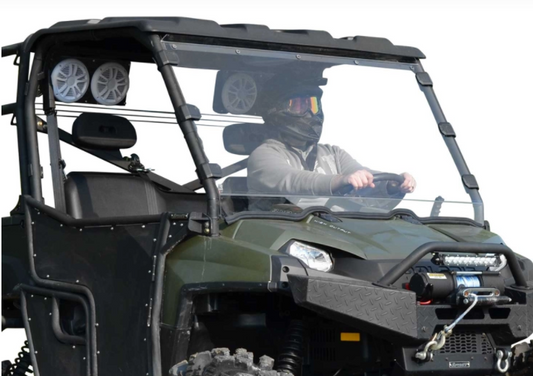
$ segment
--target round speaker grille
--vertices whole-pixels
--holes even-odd
[[[82,98],[88,90],[89,82],[89,74],[87,68],[81,61],[74,59],[66,59],[57,64],[52,71],[52,84],[55,98],[63,102],[70,103],[75,102]]]
[[[222,96],[222,103],[227,111],[234,114],[243,114],[248,112],[252,108],[256,101],[258,92],[257,85],[254,79],[250,75],[243,73],[237,73],[230,76],[225,83],[222,89],[221,98]]]
[[[108,105],[115,105],[123,101],[129,88],[129,79],[127,70],[120,64],[111,62],[101,65],[95,72],[91,81],[91,92],[96,101],[101,104]]]

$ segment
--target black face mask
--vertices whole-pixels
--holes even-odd
[[[295,116],[284,113],[274,113],[265,118],[266,122],[278,128],[281,132],[290,134],[299,139],[303,140],[303,141],[318,142],[321,136],[323,124],[323,115],[317,115]]]

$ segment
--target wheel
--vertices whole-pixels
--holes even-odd
[[[341,193],[344,198],[332,198],[324,205],[330,208],[333,206],[337,206],[347,211],[360,212],[388,212],[396,207],[406,194],[401,192],[399,188],[405,179],[402,175],[391,173],[376,173],[373,180],[376,184],[376,188],[372,188],[368,187],[358,190],[351,188]],[[352,200],[349,198],[355,198]]]
[[[6,360],[7,361],[2,361],[2,376],[8,376],[10,375],[10,371],[12,367],[12,363],[10,361]]]
[[[403,183],[405,179],[402,175],[391,173],[375,173],[373,179],[374,183],[386,182],[386,190],[387,194],[385,198],[398,196],[402,196],[399,191],[399,188]],[[352,189],[346,196],[361,197],[375,197],[376,192],[383,193],[378,190],[374,188],[367,187],[356,191]]]
[[[508,372],[508,376],[524,376],[533,375],[533,340],[529,343],[522,343],[518,345],[513,348],[513,364],[512,371]]]
[[[228,348],[217,348],[210,351],[202,352],[192,355],[188,361],[182,361],[171,368],[169,375],[174,376],[231,376],[233,375],[238,376],[292,376],[292,373],[278,372],[273,369],[275,360],[265,355],[259,358],[259,364],[254,364],[254,357],[253,353],[241,348],[236,350],[232,356]]]

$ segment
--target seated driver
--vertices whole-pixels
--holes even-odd
[[[271,102],[270,108],[263,117],[266,125],[273,127],[278,131],[278,139],[268,139],[251,154],[248,163],[248,187],[251,192],[264,193],[327,196],[361,190],[367,187],[376,188],[376,197],[397,197],[387,192],[387,184],[373,183],[375,171],[363,166],[340,147],[318,143],[321,135],[324,117],[321,106],[322,89],[315,85],[299,86],[297,91],[280,95]],[[412,193],[416,187],[416,181],[408,172],[401,173],[405,180],[398,188],[401,198],[406,193]]]

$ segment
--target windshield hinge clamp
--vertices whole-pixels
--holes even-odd
[[[210,234],[210,218],[204,214],[196,212],[193,212],[189,214],[188,228],[191,232],[208,235]]]
[[[429,74],[430,73],[424,72],[417,72],[416,74],[416,78],[419,84],[419,85],[424,86],[429,86],[429,87],[433,86],[433,83]]]
[[[177,109],[176,114],[177,119],[180,124],[188,120],[197,121],[201,120],[201,115],[200,111],[196,106],[188,104],[186,104],[181,106]]]
[[[220,179],[222,176],[222,171],[221,167],[217,164],[208,163],[204,163],[200,165],[199,166],[196,172],[201,182],[206,181],[204,180],[212,178],[216,179]]]
[[[463,184],[466,188],[471,189],[479,189],[479,186],[476,179],[474,175],[470,174],[463,174],[462,177]]]
[[[167,65],[176,66],[178,66],[179,62],[179,58],[176,51],[171,51],[161,50],[163,51],[159,51],[154,54],[155,60],[158,67],[159,68],[161,68]]]
[[[439,130],[442,135],[446,137],[456,137],[456,134],[451,124],[447,122],[442,122],[438,124]]]

